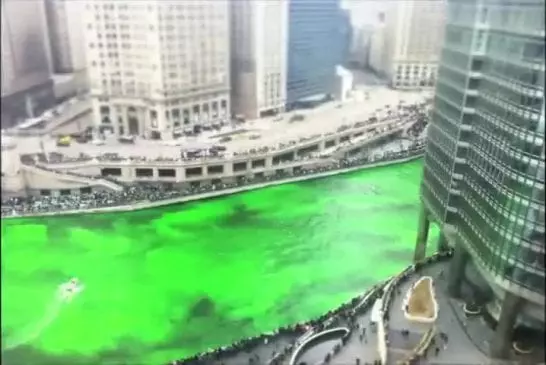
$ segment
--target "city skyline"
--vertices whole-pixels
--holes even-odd
[[[544,82],[545,72],[545,0],[84,0],[2,0],[2,20],[2,201],[3,277],[8,322],[2,326],[2,355],[5,362],[66,365],[110,362],[227,365],[262,363],[273,365],[330,364],[543,363],[545,356],[545,127]]]

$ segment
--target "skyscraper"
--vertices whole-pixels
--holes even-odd
[[[46,0],[46,11],[48,26],[49,37],[51,48],[53,68],[54,73],[70,73],[85,72],[86,63],[85,58],[85,42],[83,32],[84,27],[82,20],[85,1],[53,0]]]
[[[357,27],[353,27],[353,34],[351,40],[351,49],[349,59],[349,63],[362,68],[368,67],[369,62],[370,48],[372,36],[374,32],[374,25],[364,25]]]
[[[288,69],[287,90],[287,103],[289,108],[293,107],[300,100],[326,94],[332,94],[335,80],[336,65],[342,62],[345,43],[342,39],[342,34],[344,30],[344,23],[339,0],[290,0],[289,5]]]
[[[381,12],[380,15],[377,20],[378,20],[372,30],[370,38],[370,47],[368,59],[368,64],[370,68],[378,74],[385,77],[387,76],[386,74],[387,70],[385,66],[387,58],[386,50],[386,29],[384,21],[384,16]]]
[[[54,104],[55,100],[51,75],[45,18],[45,10],[43,1],[37,0],[20,1],[14,0],[2,0],[1,5],[1,118],[3,128],[13,126],[19,121],[29,118],[36,117]]]
[[[378,28],[377,31],[384,33],[375,37],[381,40],[383,44],[374,46],[380,51],[382,62],[375,62],[371,65],[376,72],[386,76],[394,88],[412,89],[434,86],[434,81],[436,77],[437,65],[442,41],[445,22],[445,0],[403,0],[389,3],[384,14],[384,29]]]
[[[351,46],[353,42],[353,27],[351,23],[351,16],[349,11],[345,9],[340,9],[340,23],[339,27],[341,47],[341,52],[339,64],[341,66],[345,66],[348,62],[351,50]]]
[[[229,98],[229,21],[227,0],[203,1],[145,0],[127,0],[111,1],[93,0],[86,5],[85,19],[87,58],[93,108],[96,124],[99,129],[109,129],[119,136],[138,135],[156,139],[169,139],[179,128],[210,124],[230,115]]]
[[[490,346],[492,357],[504,358],[510,348],[514,328],[521,326],[544,330],[545,280],[544,163],[544,47],[545,43],[544,2],[540,0],[489,1],[485,0],[449,0],[447,11],[447,24],[438,75],[432,120],[429,129],[421,194],[422,204],[415,259],[424,257],[429,221],[437,222],[442,228],[439,246],[451,245],[456,249],[449,275],[449,291],[454,296],[481,303],[486,311],[496,322],[496,331]],[[471,293],[464,289],[467,283],[473,283]]]
[[[256,118],[261,115],[284,110],[286,99],[287,45],[288,29],[288,0],[240,0],[231,2],[231,53],[232,107],[233,113],[243,115],[248,118]]]

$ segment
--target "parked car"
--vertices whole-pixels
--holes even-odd
[[[123,137],[119,137],[118,140],[120,143],[129,144],[134,144],[135,142],[135,137],[133,136],[121,136]]]
[[[72,140],[70,136],[62,136],[58,138],[57,141],[56,145],[59,147],[69,147],[71,144],[71,140]]]
[[[302,121],[306,118],[304,116],[299,114],[296,114],[292,116],[289,121],[291,122],[295,122]]]

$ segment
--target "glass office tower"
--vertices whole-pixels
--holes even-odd
[[[544,264],[545,249],[544,226],[544,47],[545,43],[544,0],[448,0],[447,24],[438,75],[432,119],[429,129],[421,194],[422,206],[415,256],[416,261],[424,256],[429,221],[437,222],[443,228],[438,247],[454,246],[455,252],[449,276],[449,291],[454,296],[461,296],[461,285],[468,280],[468,266],[472,266],[490,289],[488,296],[482,296],[484,308],[496,321],[496,333],[490,344],[491,356],[501,358],[507,356],[514,328],[520,325],[544,328],[545,275]]]
[[[297,101],[323,94],[332,94],[335,80],[335,66],[341,63],[344,44],[342,40],[343,20],[339,0],[289,0],[289,22],[287,92],[287,108],[292,109]]]

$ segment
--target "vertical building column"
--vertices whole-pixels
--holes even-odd
[[[326,149],[325,148],[326,140],[323,140],[319,142],[319,151],[322,152]]]
[[[167,132],[167,122],[166,113],[165,115],[166,109],[165,105],[162,101],[161,103],[157,103],[156,106],[155,110],[157,111],[157,129],[155,129],[161,133],[161,139],[163,139]]]
[[[440,252],[447,251],[449,247],[447,240],[444,233],[442,232],[441,231],[437,244],[437,250]]]
[[[136,111],[137,109],[136,115],[138,119],[138,135],[141,137],[145,136],[147,115],[148,115],[148,109],[145,107],[137,107]]]
[[[185,168],[181,167],[177,167],[177,182],[185,182],[186,178],[187,179],[186,175],[186,171]]]
[[[140,132],[140,136],[147,138],[151,137],[150,136],[150,132],[152,125],[152,120],[151,115],[153,108],[148,106],[146,106],[143,111],[143,128]]]
[[[119,107],[121,108],[119,113],[115,112],[115,121],[113,121],[116,127],[115,126],[116,131],[116,135],[122,136],[122,134],[118,132],[120,131],[120,127],[124,128],[123,129],[123,136],[128,136],[129,134],[129,125],[128,121],[129,117],[128,107],[124,105]],[[115,109],[114,106],[113,109]]]
[[[505,297],[503,301],[499,318],[491,344],[490,351],[490,356],[496,359],[504,359],[508,356],[511,345],[511,337],[517,317],[519,307],[521,304],[521,298],[509,292],[505,292]]]
[[[136,113],[132,112],[129,112],[129,107],[128,107],[124,105],[122,108],[123,120],[124,134],[127,136],[131,135],[130,134],[130,122],[131,117],[134,117]]]
[[[121,180],[124,181],[131,181],[132,178],[133,180],[134,175],[133,170],[135,169],[131,167],[122,167],[121,170]]]
[[[468,252],[458,243],[455,249],[454,254],[449,266],[448,281],[448,289],[449,295],[456,298],[460,296],[461,284],[464,276],[465,268],[469,258]]]
[[[98,134],[98,127],[102,124],[102,120],[100,112],[100,107],[99,103],[98,98],[93,96],[91,99],[91,103],[93,123],[95,128],[94,128],[97,133],[97,138]]]
[[[414,253],[414,262],[420,261],[425,258],[430,222],[425,208],[421,203],[419,218],[417,237],[416,241],[416,245]]]
[[[233,162],[223,163],[224,173],[224,175],[227,176],[232,176],[234,172],[233,169]]]

